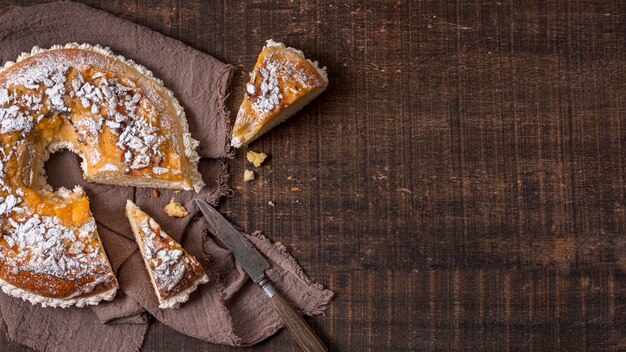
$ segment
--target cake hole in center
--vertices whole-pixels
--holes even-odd
[[[83,185],[86,183],[83,178],[82,171],[80,166],[81,158],[73,152],[63,149],[51,154],[44,166],[48,184],[52,187],[55,191],[62,187],[72,190],[77,185]]]

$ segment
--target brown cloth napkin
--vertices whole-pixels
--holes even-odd
[[[119,280],[121,289],[115,299],[90,308],[53,309],[36,306],[0,293],[0,327],[10,339],[41,351],[134,351],[139,350],[148,327],[150,314],[177,331],[210,342],[239,346],[253,344],[266,338],[283,326],[280,319],[265,301],[262,293],[248,278],[229,252],[214,241],[192,200],[197,196],[215,205],[228,191],[228,175],[223,159],[233,157],[228,146],[230,129],[223,104],[233,67],[156,32],[85,5],[69,2],[55,3],[13,9],[0,18],[0,58],[3,62],[15,59],[21,52],[28,51],[35,45],[44,47],[71,42],[98,44],[109,47],[115,52],[146,66],[172,90],[186,111],[192,135],[201,142],[199,152],[202,157],[200,168],[206,187],[199,193],[160,190],[160,196],[155,198],[149,189],[90,184],[83,181],[78,156],[68,152],[54,154],[46,166],[50,184],[54,187],[81,185],[90,198],[91,206],[105,248]],[[160,310],[124,213],[125,199],[131,199],[159,222],[168,233],[201,261],[211,281],[201,286],[180,309]],[[268,259],[271,265],[267,275],[277,288],[306,315],[321,314],[333,293],[310,280],[284,247],[275,245],[258,233],[246,236]],[[186,206],[190,213],[187,218],[175,219],[164,214],[163,208],[172,197]]]

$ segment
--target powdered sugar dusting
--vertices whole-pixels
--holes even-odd
[[[169,172],[169,170],[168,168],[158,167],[153,167],[152,171],[154,172],[152,173],[159,175],[164,174],[168,172]]]
[[[31,217],[18,220],[9,219],[9,230],[3,237],[9,248],[0,247],[0,257],[18,271],[27,271],[37,274],[44,274],[76,279],[94,273],[90,269],[109,265],[101,254],[99,247],[93,243],[96,229],[95,222],[92,220],[76,229],[65,227],[57,217],[41,216],[36,214]]]
[[[85,117],[74,123],[77,133],[83,142],[93,145],[99,142],[99,140],[104,120],[102,117],[95,119],[89,117]]]
[[[282,101],[284,97],[284,93],[281,89],[281,83],[286,82],[296,82],[298,86],[307,89],[324,84],[323,77],[319,77],[311,74],[305,69],[298,65],[299,61],[277,55],[270,51],[258,69],[252,72],[251,77],[251,82],[246,84],[246,91],[248,98],[252,100],[252,108],[257,115],[260,122],[264,120],[269,114],[281,106]],[[256,81],[260,74],[261,81],[259,89],[256,89]],[[304,59],[302,52],[289,48],[303,59]],[[272,45],[268,42],[268,46],[277,46]],[[284,49],[284,44],[280,46]]]
[[[268,57],[265,61],[265,66],[259,69],[262,79],[260,87],[260,93],[252,104],[252,107],[260,117],[265,117],[278,107],[279,107],[283,97],[279,84],[279,67],[275,61]],[[247,92],[249,95],[254,94],[253,89],[247,87]]]
[[[18,106],[10,106],[7,108],[0,108],[0,133],[5,134],[5,133],[22,132],[27,135],[31,131],[34,126],[34,122],[32,116],[22,112]]]
[[[164,154],[159,148],[165,139],[157,133],[161,130],[138,112],[143,96],[140,90],[129,81],[123,84],[118,78],[108,76],[102,72],[94,72],[89,78],[88,67],[73,67],[45,57],[35,59],[36,64],[25,68],[21,68],[8,76],[6,87],[0,87],[0,133],[21,132],[23,136],[28,135],[35,126],[47,116],[62,116],[72,123],[80,142],[94,150],[99,149],[98,144],[105,125],[111,132],[119,137],[116,146],[125,152],[126,172],[159,164]],[[100,153],[95,151],[85,153],[92,165],[100,161]],[[26,88],[26,92],[16,89],[16,85]]]
[[[141,169],[150,165],[154,159],[163,155],[159,148],[160,144],[164,141],[164,137],[160,137],[155,133],[160,129],[150,124],[144,117],[136,116],[124,128],[119,137],[118,146],[126,149],[124,162],[132,169]]]
[[[119,168],[115,165],[108,163],[109,164],[105,164],[101,169],[100,167],[100,171],[119,171]]]
[[[0,198],[3,204],[0,204],[0,215],[9,215],[19,209],[22,209],[16,207],[18,204],[22,202],[22,198],[18,197],[13,194],[9,194],[5,197],[7,198],[1,197]]]
[[[181,280],[184,276],[186,269],[189,265],[189,257],[184,255],[182,249],[174,249],[170,248],[174,241],[161,230],[159,235],[155,230],[159,227],[152,219],[146,218],[142,223],[139,230],[145,234],[142,239],[145,258],[147,262],[154,274],[154,278],[161,291],[166,292],[171,291]]]
[[[4,105],[8,103],[9,103],[10,99],[11,99],[9,95],[8,89],[4,88],[1,88],[0,91],[0,105]]]

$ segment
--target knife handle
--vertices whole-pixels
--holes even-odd
[[[278,293],[267,279],[263,278],[259,283],[266,296],[270,298],[270,302],[300,346],[304,352],[327,352],[327,348],[311,327],[283,296]]]

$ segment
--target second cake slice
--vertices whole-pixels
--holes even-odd
[[[326,89],[328,85],[328,77],[325,68],[320,68],[316,62],[306,59],[301,51],[287,47],[283,44],[268,40],[261,53],[246,85],[246,94],[238,112],[233,129],[232,146],[238,148],[251,142],[272,128],[281,123],[301,109]]]
[[[127,200],[126,213],[154,288],[159,302],[159,308],[173,308],[188,300],[191,293],[196,290],[198,285],[208,282],[208,278],[199,262],[184,250],[182,246],[164,232],[157,222],[136,206],[132,201]]]

